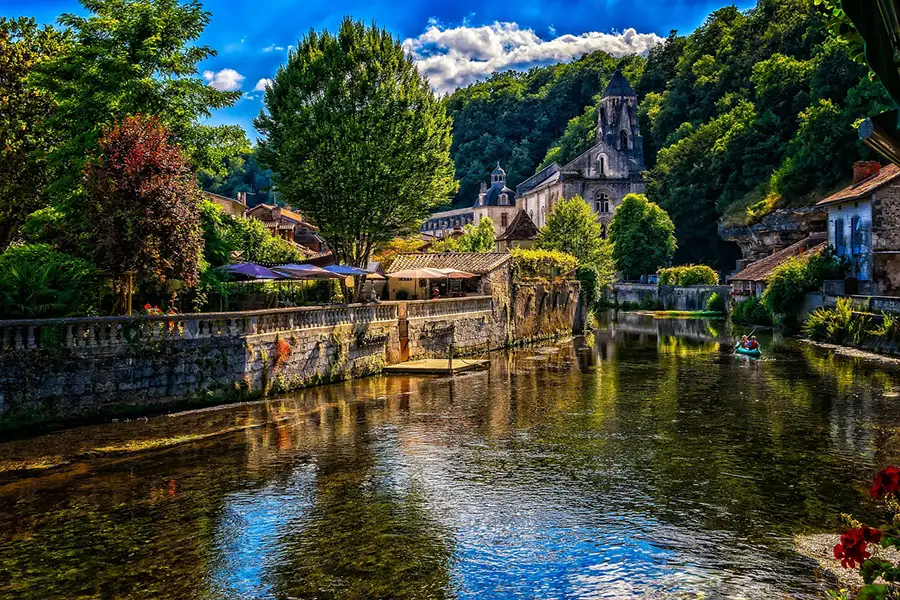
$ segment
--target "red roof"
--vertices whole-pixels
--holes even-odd
[[[817,233],[809,236],[809,237],[757,261],[753,262],[744,269],[730,278],[731,281],[766,281],[777,267],[794,257],[806,254],[816,254],[823,251],[827,245],[827,234]]]
[[[890,164],[878,170],[879,172],[869,177],[851,185],[822,200],[816,204],[819,206],[841,202],[857,200],[869,195],[884,186],[892,182],[900,177],[900,167],[894,164]]]

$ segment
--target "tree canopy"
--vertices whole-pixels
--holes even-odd
[[[265,95],[265,110],[254,123],[266,139],[260,141],[260,161],[273,170],[280,196],[315,223],[340,263],[364,267],[376,245],[415,232],[432,208],[446,201],[456,189],[450,155],[451,121],[399,41],[384,30],[345,18],[337,33],[310,31],[289,55],[287,64],[280,68]]]
[[[78,209],[89,225],[85,233],[96,264],[121,282],[128,273],[134,273],[139,281],[165,282],[169,279],[178,279],[190,284],[196,283],[199,272],[202,241],[199,224],[199,206],[201,194],[180,150],[169,143],[169,133],[156,118],[138,117],[127,118],[110,128],[99,143],[99,153],[87,164],[84,175],[86,194]]]
[[[617,208],[609,228],[609,238],[613,246],[613,258],[618,269],[625,278],[634,278],[649,274],[668,264],[676,251],[675,226],[664,210],[641,194],[628,194]]]
[[[448,237],[433,243],[429,250],[431,252],[470,252],[481,253],[492,252],[495,247],[495,232],[493,222],[489,217],[483,217],[477,224],[469,223],[463,227],[463,234],[458,237]]]

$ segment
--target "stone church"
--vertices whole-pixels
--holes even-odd
[[[555,163],[547,167],[517,186],[517,206],[526,213],[538,227],[543,227],[550,210],[559,199],[580,196],[592,207],[603,227],[604,238],[615,209],[627,193],[644,193],[645,187],[641,172],[645,170],[643,144],[638,125],[636,94],[621,71],[617,69],[602,95],[598,111],[597,142],[593,147],[562,167]]]
[[[470,223],[478,224],[483,217],[490,217],[495,230],[495,238],[504,234],[519,212],[515,192],[506,186],[506,173],[498,164],[491,174],[491,182],[490,187],[483,183],[478,196],[471,208],[462,209],[433,213],[421,228],[421,232],[435,237],[442,238]]]

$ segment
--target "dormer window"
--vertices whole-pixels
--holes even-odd
[[[503,205],[508,205],[509,203],[507,194],[503,193],[505,194],[501,194],[500,199],[500,204]]]

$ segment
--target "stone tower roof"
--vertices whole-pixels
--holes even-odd
[[[622,73],[620,68],[617,68],[601,97],[602,98],[613,96],[617,96],[636,97],[636,94],[625,77]]]

